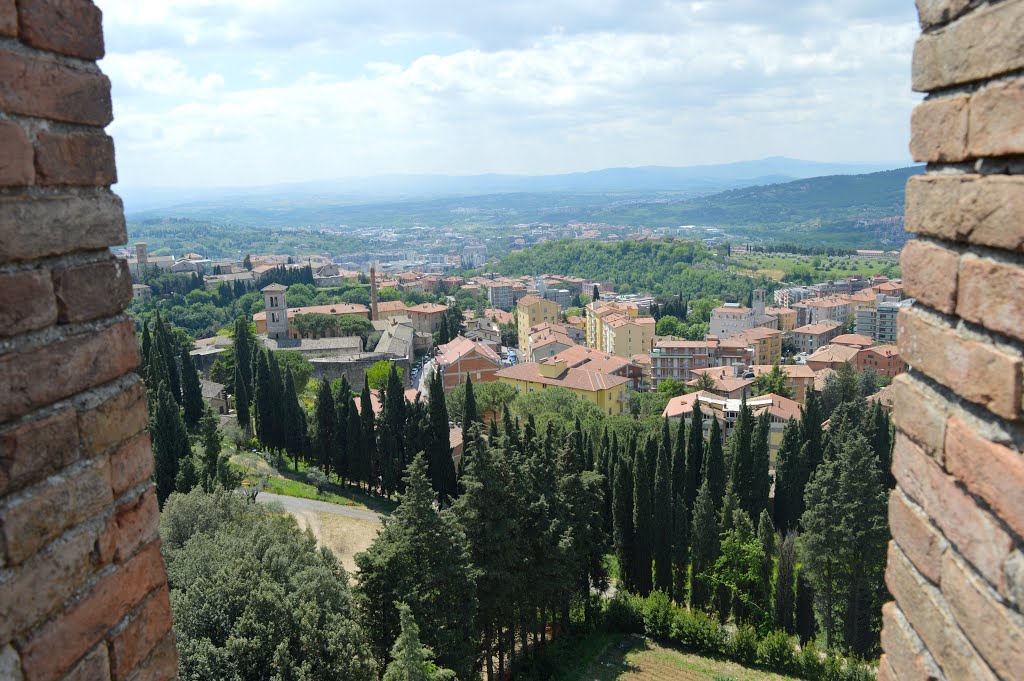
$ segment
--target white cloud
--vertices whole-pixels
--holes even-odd
[[[628,3],[615,0],[527,0],[499,5],[458,0],[446,4],[357,0],[286,3],[282,0],[170,0],[161,3],[102,1],[112,54],[101,65],[113,80],[120,176],[133,184],[247,184],[396,172],[553,172],[625,165],[702,163],[779,155],[835,160],[875,160],[905,157],[908,113],[915,100],[909,91],[909,58],[916,31],[912,15],[877,0],[794,1],[783,6],[753,0]]]

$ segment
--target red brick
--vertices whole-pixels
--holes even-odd
[[[899,353],[909,366],[928,375],[966,399],[984,406],[997,415],[1012,420],[1020,419],[1022,370],[1024,366],[1021,357],[996,347],[990,343],[969,338],[940,320],[934,319],[919,309],[902,309],[897,317]]]
[[[944,450],[945,427],[947,416],[944,401],[927,386],[905,374],[893,378],[894,400],[893,419],[897,427],[917,443],[923,447],[928,454],[938,459],[941,463]]]
[[[959,316],[982,325],[991,330],[1024,340],[1024,267],[967,253],[960,263],[960,296],[956,311]]]
[[[123,562],[140,546],[154,538],[158,534],[159,520],[159,513],[154,487],[150,487],[137,497],[119,506],[109,519],[97,542],[98,558],[101,563],[116,562]]]
[[[0,299],[0,337],[16,335],[51,325],[57,320],[57,310],[49,270],[40,269],[0,275],[0,291],[5,292]]]
[[[154,460],[148,433],[142,433],[135,439],[124,445],[110,455],[111,467],[111,482],[113,494],[119,496],[131,488],[150,478],[154,469]]]
[[[65,530],[98,514],[112,501],[108,460],[103,459],[78,470],[63,472],[34,487],[29,488],[6,500],[0,511],[0,538],[3,542],[8,565],[17,565],[33,555]]]
[[[79,454],[77,425],[74,411],[69,408],[63,408],[54,413],[10,426],[0,432],[0,494],[6,494],[38,481],[74,462]]]
[[[923,28],[927,28],[953,20],[969,7],[971,0],[916,0],[920,23]]]
[[[0,196],[0,231],[6,238],[0,241],[0,261],[24,260],[64,254],[80,250],[93,250],[127,242],[127,235],[121,199],[105,190],[92,194],[57,197]]]
[[[125,627],[111,640],[112,676],[113,681],[124,681],[131,673],[156,647],[167,636],[171,614],[168,590],[166,586],[153,593],[141,607],[133,614]]]
[[[907,681],[927,681],[941,679],[941,672],[922,642],[895,603],[891,602],[884,605],[882,609],[882,620],[881,643],[883,648],[887,653],[886,657],[891,668],[891,678]],[[881,668],[881,664],[879,678],[881,678]]]
[[[909,232],[955,241],[967,241],[975,244],[1010,250],[1024,251],[1024,222],[1018,218],[1024,211],[1024,176],[997,175],[984,177],[972,174],[958,175],[927,174],[911,177],[906,188],[906,227]]]
[[[915,445],[898,432],[893,454],[893,473],[901,490],[928,515],[951,545],[980,571],[996,588],[1005,593],[1007,588],[1003,564],[1013,549],[1013,540],[988,513],[978,506],[973,499],[958,487],[955,479],[945,473]]]
[[[0,589],[0,640],[9,640],[17,638],[58,610],[91,577],[96,533],[79,528],[67,534],[26,563],[5,571]]]
[[[24,131],[18,124],[12,121],[0,121],[0,186],[19,186],[30,185],[34,182],[35,173],[33,165],[33,150],[32,145]]]
[[[101,578],[84,597],[68,609],[62,616],[37,629],[22,648],[21,652],[26,681],[54,681],[87,651],[106,636],[109,630],[152,591],[165,582],[165,571],[157,539],[123,566]]]
[[[104,262],[85,265],[54,271],[54,287],[59,313],[59,319],[62,323],[87,321],[118,314],[126,308],[132,297],[132,281],[127,262],[121,258]]]
[[[60,681],[107,681],[111,678],[110,671],[110,662],[107,647],[104,643],[99,643]]]
[[[983,499],[1002,520],[1019,536],[1024,537],[1024,455],[980,437],[958,418],[951,417],[947,426],[946,457],[948,471],[964,484],[969,491]]]
[[[1019,678],[1024,666],[1024,617],[1010,610],[961,562],[948,553],[943,559],[943,593],[962,630],[995,672],[1005,679]]]
[[[140,378],[134,377],[129,385],[98,404],[79,407],[78,424],[83,452],[90,456],[103,452],[136,436],[148,427],[148,417],[144,386]]]
[[[0,36],[13,37],[17,37],[18,30],[17,13],[15,0],[0,0]]]
[[[31,56],[18,52],[0,49],[0,83],[16,83],[20,86],[0,89],[0,110],[11,113],[99,127],[104,127],[112,121],[112,110],[109,79],[100,72],[74,68],[44,57]]]
[[[913,160],[921,162],[952,162],[964,160],[967,154],[969,97],[964,94],[921,102],[912,112],[910,149]]]
[[[1024,67],[1024,42],[1019,39],[1024,33],[1024,4],[1017,2],[1006,2],[975,10],[940,30],[921,36],[916,43],[913,56],[912,85],[914,90],[924,92],[989,78]]]
[[[97,60],[104,56],[104,45],[102,29],[102,12],[89,0],[22,0],[18,4],[21,41],[34,47],[88,60]]]
[[[952,614],[939,590],[925,581],[895,545],[890,543],[885,579],[889,589],[912,628],[920,638],[939,666],[947,679],[965,679],[993,681],[997,678],[957,626]],[[893,652],[886,648],[887,654]]]
[[[174,633],[172,629],[163,639],[145,662],[135,669],[127,681],[175,681],[177,677],[177,652]]]
[[[969,119],[968,154],[975,157],[1011,155],[1024,153],[1024,79],[1018,79],[1013,81],[991,85],[980,90],[971,97]]]
[[[109,186],[117,181],[113,140],[104,133],[98,131],[83,133],[58,133],[40,132],[36,139],[35,156],[36,185],[96,185]]]
[[[139,354],[132,321],[124,321],[98,331],[79,334],[34,350],[8,354],[0,359],[0,375],[5,377],[6,391],[0,391],[0,421],[6,421],[20,416],[40,407],[119,377],[139,365]]]
[[[931,242],[914,239],[906,244],[901,255],[901,266],[905,294],[923,304],[949,314],[953,313],[956,307],[957,293],[957,282],[960,254],[956,251]]]
[[[896,489],[890,496],[889,505],[889,524],[893,538],[922,575],[932,582],[938,584],[941,578],[941,558],[948,546],[948,542],[931,524],[927,516],[909,501],[900,489]]]

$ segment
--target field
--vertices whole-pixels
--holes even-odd
[[[308,510],[297,509],[289,511],[303,529],[310,528],[319,545],[328,547],[350,573],[355,572],[354,556],[368,548],[376,536],[381,527],[380,523],[370,520]]]
[[[614,636],[578,677],[578,681],[794,681],[793,677],[788,677],[743,666],[733,662],[705,657],[662,646],[638,636]]]
[[[776,281],[811,283],[857,275],[862,276],[881,274],[894,278],[899,277],[899,260],[897,256],[889,256],[874,258],[847,256],[776,254],[751,253],[738,255],[730,258],[728,263],[731,269],[744,274],[768,276]]]

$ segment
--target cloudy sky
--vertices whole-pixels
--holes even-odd
[[[909,111],[918,98],[909,91],[910,54],[917,29],[911,0],[96,0],[104,12],[107,55],[100,65],[112,79],[116,120],[109,129],[116,141],[121,184],[136,186],[252,185],[397,173],[473,174],[490,172],[543,174],[621,166],[704,164],[780,156],[826,161],[877,161],[907,159]]]

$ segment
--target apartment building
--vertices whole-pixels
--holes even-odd
[[[841,333],[843,325],[839,322],[830,320],[798,327],[792,333],[792,339],[798,350],[805,353],[812,353],[827,344]]]
[[[826,298],[817,298],[804,301],[795,305],[794,308],[797,312],[797,325],[802,326],[827,321],[834,321],[844,324],[850,316],[853,306],[848,297],[828,297]]]
[[[528,347],[529,335],[532,329],[544,323],[558,323],[559,307],[556,302],[533,295],[528,295],[520,299],[516,307],[516,319],[518,330],[518,336],[519,348],[526,352]]]
[[[865,348],[858,352],[854,362],[854,368],[858,371],[863,371],[868,368],[873,368],[879,375],[893,377],[906,371],[906,364],[900,357],[897,347],[893,345],[881,345]]]
[[[914,305],[914,299],[910,298],[901,300],[897,297],[878,294],[874,305],[862,307],[855,312],[855,333],[867,336],[878,342],[894,344],[896,340],[896,321],[899,310]]]
[[[438,346],[435,358],[437,369],[441,372],[445,392],[450,391],[470,378],[475,383],[487,382],[497,380],[496,374],[502,367],[500,358],[488,345],[460,336],[449,343]]]
[[[507,367],[496,373],[497,379],[514,387],[521,393],[530,393],[555,387],[565,388],[574,394],[597,405],[602,412],[608,415],[619,415],[626,412],[628,403],[627,386],[629,379],[622,376],[612,375],[582,367],[573,367],[563,358],[552,358],[540,363],[530,362]]]
[[[784,333],[790,333],[797,325],[797,311],[787,307],[767,307],[764,314],[774,317],[776,320],[775,328]]]
[[[595,301],[586,305],[586,342],[589,347],[627,358],[635,355],[649,352],[654,338],[655,322],[654,317],[640,316],[638,304],[630,302],[615,302]]]
[[[717,366],[717,343],[713,341],[662,340],[655,343],[650,353],[652,386],[655,390],[664,381],[670,379],[686,383],[693,378],[693,370]]]
[[[730,365],[734,363],[753,364],[772,364],[781,359],[782,351],[782,332],[775,329],[760,327],[755,327],[748,330],[723,339],[717,339],[719,365]]]
[[[434,303],[424,303],[407,308],[406,313],[412,320],[414,331],[424,333],[435,333],[440,330],[442,318],[449,308],[445,305]]]
[[[494,279],[483,280],[479,283],[486,289],[489,306],[507,311],[512,309],[514,302],[514,296],[513,291],[514,283],[511,279],[500,278]]]

